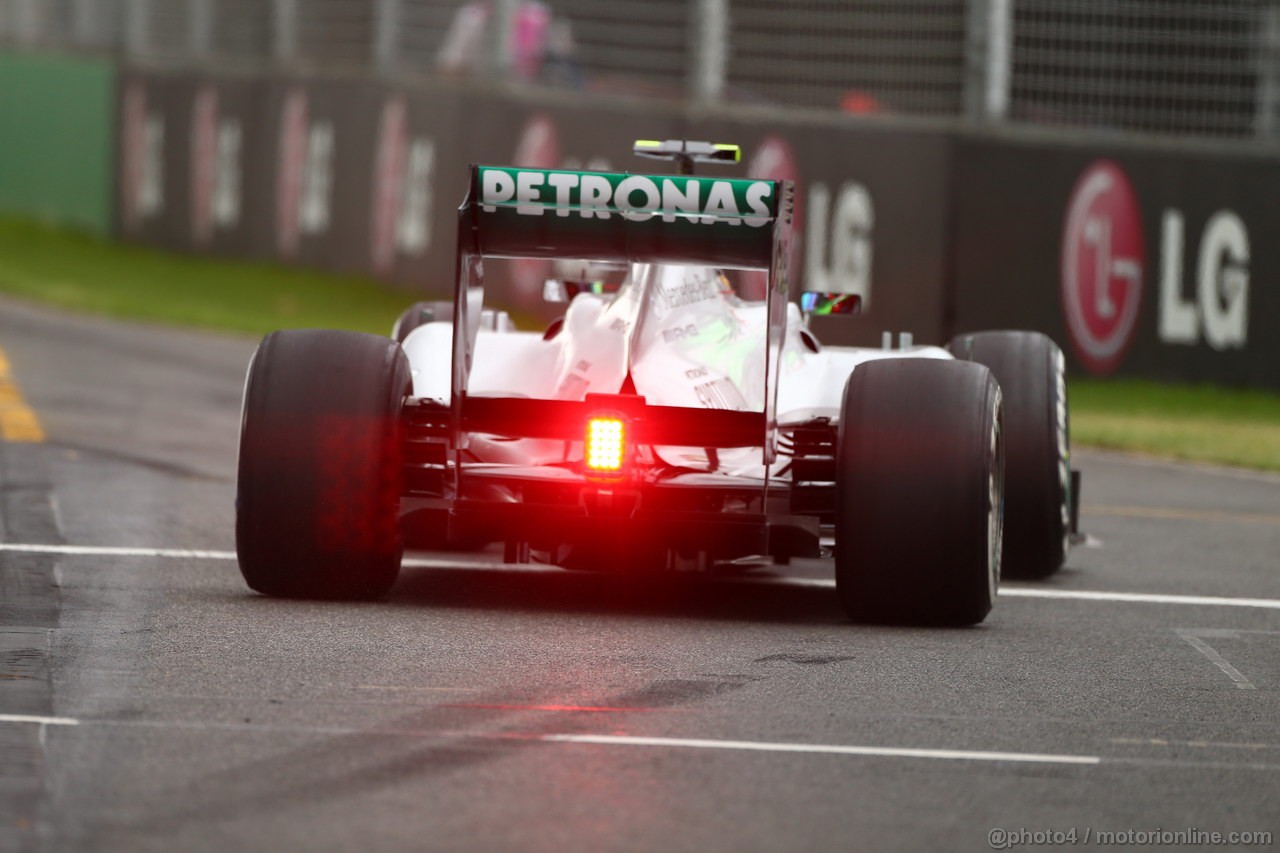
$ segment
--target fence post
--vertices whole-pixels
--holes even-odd
[[[374,27],[373,60],[375,67],[385,70],[393,66],[398,59],[398,35],[400,27],[401,0],[377,0],[374,10]]]
[[[690,64],[692,76],[690,88],[695,99],[704,103],[717,101],[722,98],[725,88],[728,57],[729,24],[728,0],[698,0],[695,8],[693,25],[694,31],[693,45],[694,55]]]
[[[94,11],[100,4],[94,0],[73,0],[71,8],[70,34],[72,42],[79,45],[89,45],[98,44],[100,40],[96,37],[99,33],[98,21],[100,20]]]
[[[13,17],[12,32],[20,42],[33,43],[39,40],[42,30],[40,8],[39,4],[33,0],[14,0],[9,5],[10,12]]]
[[[1258,136],[1270,137],[1280,133],[1280,7],[1272,5],[1260,8],[1257,80],[1257,94],[1255,131]]]
[[[213,17],[212,0],[187,0],[188,4],[189,44],[192,55],[197,58],[205,58],[210,55],[213,44],[212,34],[214,21]]]
[[[500,78],[508,76],[512,62],[510,42],[519,0],[497,0],[492,5],[491,27],[489,32],[488,57],[488,70],[493,77]]]
[[[273,29],[272,54],[275,61],[288,62],[296,57],[298,45],[297,32],[297,0],[273,0]]]
[[[1012,63],[1012,0],[968,0],[966,30],[966,69],[964,99],[966,118],[975,122],[1000,120],[1007,116],[1011,89]]]
[[[148,51],[149,43],[149,0],[126,0],[124,41],[127,52],[135,55],[144,54]]]

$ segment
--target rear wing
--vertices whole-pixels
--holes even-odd
[[[652,175],[471,165],[468,195],[459,210],[453,352],[452,399],[455,426],[475,421],[466,416],[466,396],[483,301],[483,258],[550,258],[699,265],[737,269],[768,269],[769,320],[765,411],[761,414],[759,435],[768,462],[775,454],[777,374],[785,328],[794,191],[791,182],[684,175]]]
[[[666,176],[474,166],[469,203],[472,209],[479,254],[494,257],[523,257],[693,264],[730,268],[768,268],[772,255],[772,227],[778,219],[780,187],[776,181],[727,179],[681,175]]]

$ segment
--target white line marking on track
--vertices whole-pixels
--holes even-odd
[[[563,743],[635,746],[822,754],[953,760],[1098,765],[1102,759],[1096,756],[905,748],[745,741],[573,734],[540,736],[539,740]]]
[[[324,726],[248,724],[217,721],[77,719],[18,715],[0,715],[0,722],[39,723],[42,738],[49,725],[218,732],[245,735],[275,733],[403,738],[436,738],[460,740],[641,746],[839,755],[915,759],[932,759],[1019,763],[1023,764],[1044,763],[1089,766],[1104,764],[1142,767],[1205,768],[1228,770],[1280,771],[1280,764],[1189,761],[1110,756],[1044,754],[989,751],[929,749],[698,739],[576,734],[524,734],[517,732],[497,734],[415,728],[368,728],[337,725]]]
[[[1236,687],[1242,689],[1256,689],[1256,686],[1252,683],[1236,669],[1216,650],[1197,635],[1199,632],[1188,629],[1176,629],[1175,633],[1182,639],[1202,654],[1213,663],[1234,682]]]
[[[1280,749],[1280,744],[1206,741],[1171,740],[1158,738],[1111,738],[1110,742],[1114,744],[1146,746],[1188,746],[1198,748],[1260,750],[1275,750]]]
[[[999,591],[999,597],[1015,597],[1053,599],[1065,599],[1185,605],[1241,607],[1271,609],[1280,609],[1280,600],[1270,599],[1203,596],[1075,590],[1044,589],[1025,587],[1010,587],[1002,585]]]
[[[906,748],[745,741],[574,734],[553,734],[519,738],[552,743],[562,743],[754,751],[928,759],[1087,765],[1098,765],[1102,759],[1097,756]],[[72,726],[80,725],[81,721],[69,718],[16,715],[0,715],[0,722]],[[146,721],[128,721],[135,725],[147,725]],[[100,723],[109,726],[117,723],[107,720]],[[407,735],[422,734],[415,732],[402,732]]]
[[[230,551],[165,548],[147,548],[100,546],[58,545],[10,543],[0,542],[0,551],[27,553],[98,556],[122,556],[230,560],[236,559],[235,553]]]
[[[566,571],[558,567],[539,564],[524,564],[504,563],[494,560],[480,560],[464,557],[451,560],[447,560],[418,557],[406,557],[402,562],[402,567],[411,568],[426,568],[456,570],[477,570],[563,575]]]
[[[997,597],[1079,600],[1206,606],[1223,606],[1271,609],[1280,609],[1280,600],[1272,599],[1220,597],[1173,594],[1116,592],[1102,591],[1050,589],[1025,586],[1012,586],[1001,584]],[[782,580],[788,585],[824,588],[835,588],[834,580],[815,578],[787,578]],[[768,580],[762,578],[755,582],[764,582]]]
[[[1280,609],[1280,599],[1245,598],[1059,589],[1001,585],[999,597],[1104,601],[1114,602]],[[0,542],[0,552],[55,554],[74,556],[112,556],[218,560],[235,561],[235,551],[168,548],[32,544]],[[552,566],[509,564],[493,561],[407,557],[402,565],[409,568],[430,568],[456,570],[494,570],[514,572],[565,574],[561,569]],[[724,578],[721,582],[823,588],[834,589],[834,579],[789,577]]]
[[[74,726],[79,725],[81,721],[70,718],[33,715],[0,714],[0,723],[20,723],[44,725]]]
[[[137,557],[176,559],[199,559],[233,561],[237,559],[235,551],[174,548],[158,548],[11,543],[0,542],[0,552],[47,554],[74,556]],[[469,568],[498,569],[502,570],[553,571],[560,573],[559,569],[541,566],[523,566],[491,561],[446,560],[408,557],[401,564],[406,567],[463,569]]]

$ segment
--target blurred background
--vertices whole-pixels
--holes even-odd
[[[988,122],[1060,125],[1185,137],[1273,141],[1280,131],[1280,6],[1267,0],[742,0],[546,0],[77,0],[0,0],[0,40],[13,47],[106,53],[132,61],[259,72],[317,69],[399,77],[466,74],[632,97],[726,101],[772,107]]]
[[[447,299],[452,291],[456,208],[465,193],[468,162],[551,168],[643,169],[629,154],[634,138],[694,138],[743,144],[745,164],[735,174],[796,181],[799,193],[792,289],[859,293],[867,309],[863,319],[819,330],[832,342],[877,344],[883,329],[909,329],[924,343],[979,328],[1021,327],[1045,330],[1068,349],[1075,373],[1280,389],[1280,260],[1272,249],[1280,212],[1280,4],[1264,0],[469,0],[0,0],[0,212],[164,250],[375,279],[400,292]],[[491,268],[489,300],[542,319],[541,284],[555,266],[532,261]],[[738,287],[759,294],[763,280],[742,273]],[[211,296],[183,290],[190,306]],[[257,311],[277,325],[282,311]],[[223,324],[257,330],[249,319]]]

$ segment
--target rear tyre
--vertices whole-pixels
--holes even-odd
[[[403,474],[400,413],[404,397],[412,391],[409,364],[398,343],[378,336],[332,330],[288,330],[266,335],[251,361],[246,382],[239,453],[236,532],[238,563],[249,587],[266,595],[327,598],[377,598],[387,593],[397,576],[404,547],[397,524]]]
[[[854,370],[846,387],[838,433],[835,571],[838,595],[850,617],[861,622],[960,626],[982,622],[993,605],[1000,573],[1004,459],[1000,391],[990,371],[980,365],[936,359],[891,359],[864,363]]]
[[[994,331],[957,336],[948,346],[956,357],[988,366],[998,382],[1003,394],[1007,448],[1006,518],[1003,572],[1006,578],[1038,579],[1050,576],[1062,567],[1069,549],[1071,493],[1067,396],[1064,355],[1049,337],[1034,331]]]
[[[445,301],[421,301],[413,304],[402,313],[394,325],[391,336],[398,343],[403,344],[411,332],[418,327],[431,322],[453,322],[453,303]]]

